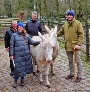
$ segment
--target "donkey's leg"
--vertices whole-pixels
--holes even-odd
[[[33,63],[33,75],[35,75],[35,61],[36,60],[32,59]]]
[[[50,88],[50,83],[48,79],[49,71],[50,63],[47,63],[46,66],[46,72],[45,70],[46,75],[46,79],[47,87]]]
[[[53,75],[53,69],[54,71],[53,66],[53,62],[50,64],[51,68],[51,72]]]
[[[38,62],[38,68],[40,76],[40,84],[44,83],[43,82],[42,77],[42,63]]]

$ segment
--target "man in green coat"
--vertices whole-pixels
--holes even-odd
[[[81,45],[83,42],[84,36],[84,32],[82,26],[82,24],[77,20],[75,20],[74,15],[74,11],[70,10],[68,10],[66,14],[67,19],[67,23],[66,21],[65,23],[61,28],[59,32],[58,31],[57,36],[65,35],[64,36],[65,44],[65,48],[68,58],[69,62],[70,74],[65,78],[68,79],[72,79],[73,76],[74,78],[74,73],[73,60],[74,50],[76,50],[76,55],[77,69],[77,75],[76,82],[80,82],[81,80],[82,67],[82,63],[80,59],[80,51]]]

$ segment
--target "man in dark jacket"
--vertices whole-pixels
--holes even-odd
[[[17,25],[17,21],[12,21],[10,29],[6,31],[5,36],[4,38],[6,51],[8,51],[9,53],[10,49],[10,41],[12,34],[16,32]],[[10,58],[10,66],[11,70],[10,74],[11,76],[14,75],[14,68],[12,60]]]
[[[34,36],[38,36],[38,30],[41,34],[42,32],[42,30],[40,22],[37,20],[37,12],[35,11],[33,12],[32,13],[32,19],[28,22],[26,24],[25,29],[30,36],[30,37]]]
[[[32,13],[32,19],[28,22],[26,24],[25,29],[27,33],[28,33],[30,37],[34,36],[38,36],[38,30],[42,35],[42,30],[40,22],[37,20],[37,12],[35,11],[33,12]],[[35,63],[36,65],[36,62]]]

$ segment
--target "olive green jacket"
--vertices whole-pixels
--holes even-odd
[[[73,19],[72,23],[65,22],[65,23],[61,28],[59,32],[57,32],[57,36],[59,36],[64,35],[65,45],[65,49],[68,51],[73,51],[76,44],[77,45],[81,45],[83,42],[84,37],[84,33],[82,25],[78,20]]]

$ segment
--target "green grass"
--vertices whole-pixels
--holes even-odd
[[[86,53],[82,52],[81,51],[81,56],[80,56],[84,66],[90,69],[90,61],[86,61]]]
[[[4,42],[0,42],[0,47],[4,47]]]
[[[90,70],[90,62],[84,62],[85,66],[89,68]]]
[[[81,60],[85,62],[86,62],[86,54],[85,53],[81,51]]]
[[[88,69],[89,72],[90,70],[90,61],[86,61],[84,63],[83,61],[83,65]]]
[[[64,48],[64,43],[58,39],[57,39],[60,47],[63,48]]]

